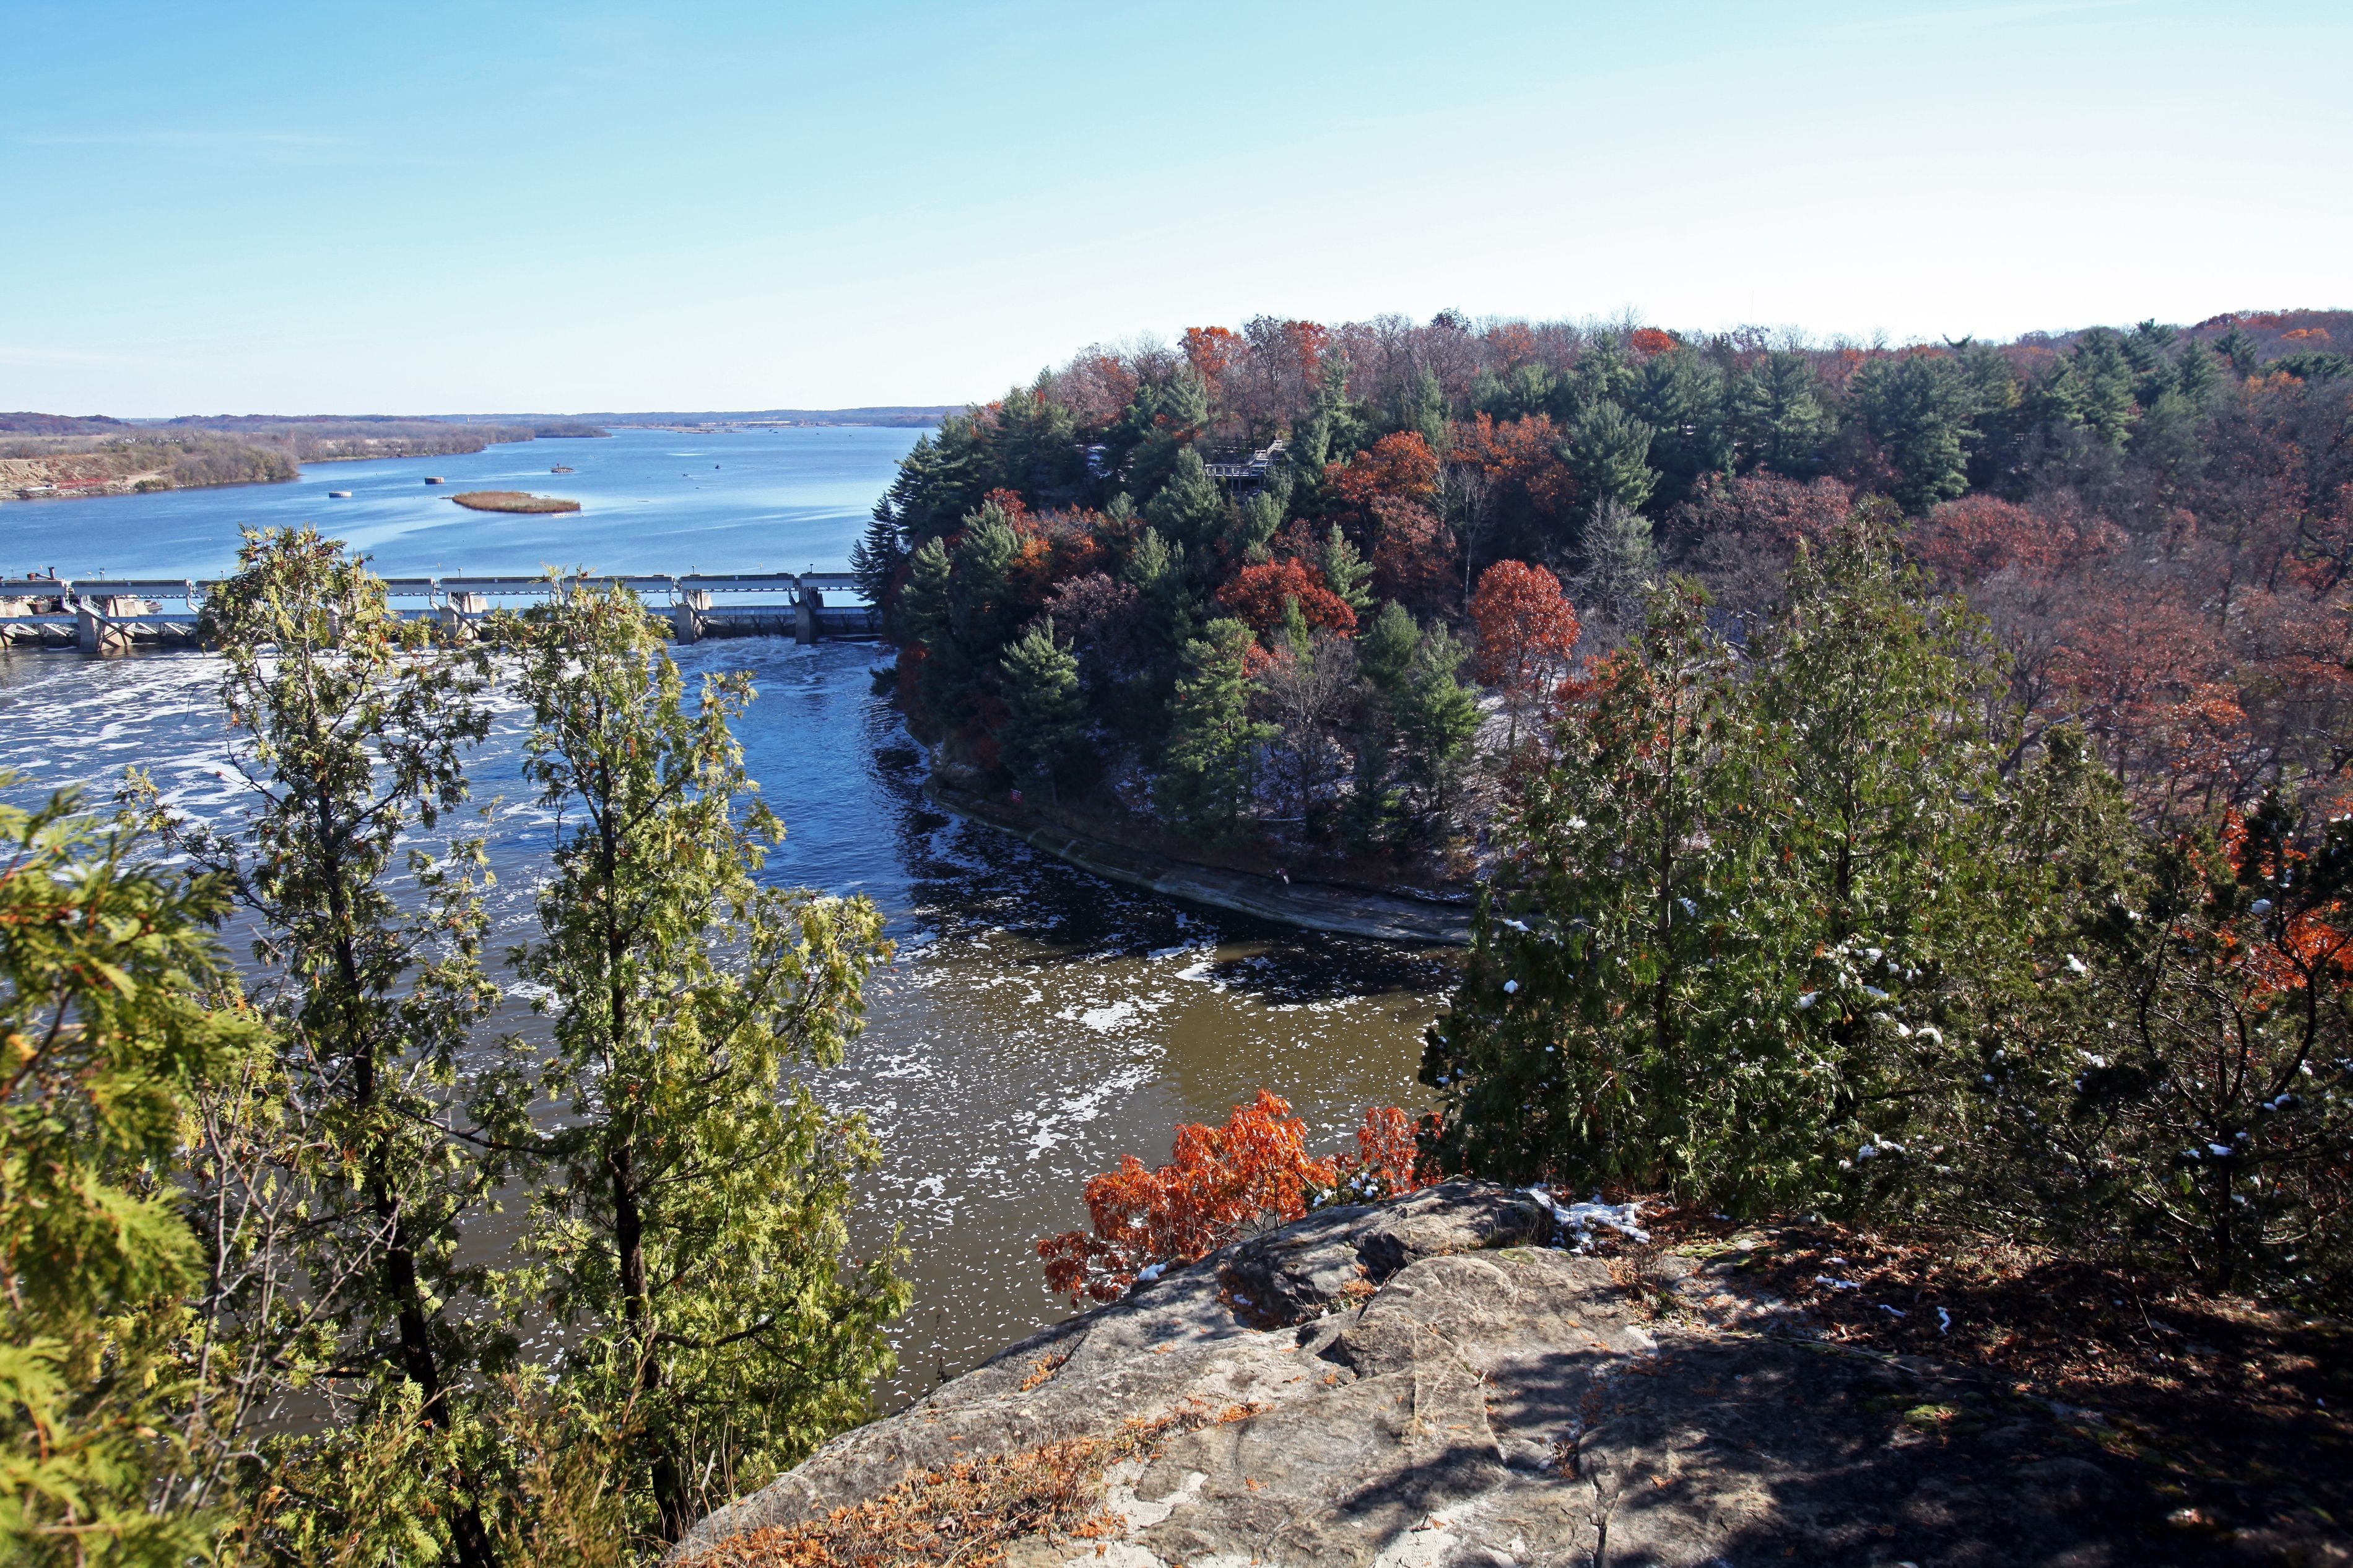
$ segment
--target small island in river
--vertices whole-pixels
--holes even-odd
[[[449,498],[453,502],[473,510],[515,513],[554,513],[580,511],[582,504],[575,500],[542,496],[513,490],[481,490],[459,493]]]

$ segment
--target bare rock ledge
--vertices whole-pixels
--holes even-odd
[[[1652,1256],[1642,1270],[1560,1247],[1549,1208],[1505,1188],[1451,1183],[1385,1206],[1335,1208],[1239,1245],[1016,1345],[897,1415],[841,1436],[766,1489],[703,1519],[676,1552],[686,1557],[744,1531],[804,1521],[878,1495],[913,1472],[1070,1438],[1115,1436],[1125,1422],[1204,1405],[1229,1418],[1170,1436],[1150,1456],[1113,1468],[1106,1505],[1126,1523],[1116,1540],[1023,1540],[1009,1552],[1007,1568],[1227,1568],[1297,1563],[1369,1568],[1514,1568],[1559,1564],[2130,1564],[2250,1560],[2223,1543],[2167,1527],[2169,1500],[2158,1479],[2102,1447],[2074,1413],[1953,1367],[1834,1345],[1812,1336],[1801,1315],[1736,1282],[1734,1257]]]

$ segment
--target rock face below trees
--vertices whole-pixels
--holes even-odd
[[[1843,1347],[1814,1336],[1801,1314],[1736,1280],[1739,1253],[1581,1256],[1546,1205],[1504,1188],[1452,1183],[1386,1206],[1332,1209],[1232,1247],[1017,1345],[898,1415],[842,1436],[765,1489],[702,1521],[681,1555],[767,1525],[798,1523],[876,1497],[912,1474],[1194,1413],[1107,1472],[1105,1509],[1120,1526],[1084,1537],[1017,1542],[1008,1568],[1229,1568],[1293,1563],[1409,1568],[1574,1564],[2094,1564],[2215,1560],[2229,1549],[2167,1520],[2179,1506],[2149,1474],[2102,1449],[2082,1415],[1957,1367]]]

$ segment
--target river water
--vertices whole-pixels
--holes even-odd
[[[853,1227],[861,1248],[900,1237],[916,1302],[895,1330],[902,1365],[881,1396],[892,1407],[1063,1313],[1044,1290],[1033,1240],[1084,1223],[1083,1181],[1129,1152],[1164,1161],[1176,1121],[1215,1120],[1263,1086],[1289,1097],[1324,1148],[1336,1147],[1367,1104],[1424,1102],[1413,1078],[1420,1036],[1451,975],[1445,956],[1287,930],[1108,885],[993,830],[938,813],[921,797],[922,757],[871,677],[885,648],[756,638],[709,642],[678,650],[687,672],[750,669],[761,693],[740,728],[749,767],[789,830],[767,873],[779,881],[869,896],[884,913],[899,955],[869,986],[870,1025],[844,1066],[817,1079],[828,1104],[866,1110],[882,1137],[885,1164],[864,1186]],[[372,551],[387,574],[513,573],[552,561],[631,573],[838,568],[913,431],[818,429],[691,438],[659,432],[493,448],[475,456],[314,467],[298,485],[0,506],[0,568],[138,576],[204,574],[230,563],[237,523],[311,521]],[[4,794],[21,802],[72,783],[103,796],[129,764],[148,768],[174,805],[216,820],[235,812],[208,656],[162,653],[106,659],[21,651],[0,658],[0,766],[26,775]],[[522,715],[508,710],[471,766],[477,799],[508,803],[488,826],[502,947],[524,933],[548,847],[548,821],[529,805],[518,772]],[[582,498],[583,514],[487,521],[417,492],[424,473]],[[356,504],[325,500],[327,488],[357,489]],[[530,479],[558,460],[579,474]],[[518,1007],[500,1027],[533,1027]]]

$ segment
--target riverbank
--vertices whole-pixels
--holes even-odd
[[[0,416],[0,493],[19,500],[70,499],[237,485],[290,482],[299,478],[302,464],[480,453],[491,445],[575,436],[602,436],[591,426],[449,426],[432,421],[227,419],[212,424],[174,422],[167,426],[131,426],[120,422]],[[58,426],[103,426],[96,429],[54,429]]]
[[[1076,829],[1028,810],[946,784],[935,775],[925,784],[925,795],[948,811],[1000,829],[1049,854],[1106,879],[1167,897],[1302,929],[1385,941],[1432,945],[1468,946],[1471,940],[1472,910],[1467,893],[1459,903],[1297,878],[1287,879],[1188,861]]]

